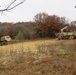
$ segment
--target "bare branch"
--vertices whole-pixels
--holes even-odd
[[[12,5],[18,0],[15,0],[13,1],[5,8],[1,10],[0,11],[2,14],[4,11],[8,11],[11,10],[20,5],[24,3],[26,0],[21,1],[15,5],[13,7]]]
[[[8,9],[16,0],[15,0],[9,4],[6,8]]]

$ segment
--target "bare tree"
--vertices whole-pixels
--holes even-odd
[[[0,10],[1,13],[5,12],[3,11],[8,11],[13,9],[18,6],[24,3],[26,0],[23,0],[16,4],[15,4],[17,0],[13,0],[10,4],[8,4],[6,8]]]

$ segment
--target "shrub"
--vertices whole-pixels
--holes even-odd
[[[19,41],[24,40],[24,35],[22,31],[19,31],[17,35],[15,37],[16,40],[21,40]]]

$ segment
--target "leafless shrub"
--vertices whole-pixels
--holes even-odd
[[[53,54],[55,50],[56,46],[55,48],[55,45],[49,44],[40,44],[42,45],[37,44],[36,47],[39,53],[49,54]]]

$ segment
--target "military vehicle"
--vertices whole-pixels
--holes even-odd
[[[0,43],[1,47],[2,45],[6,45],[11,41],[11,37],[9,36],[1,36],[0,39]]]
[[[68,26],[66,26],[62,28],[58,34],[57,33],[58,40],[67,39],[76,39],[76,31],[71,30],[69,32],[68,30]]]

